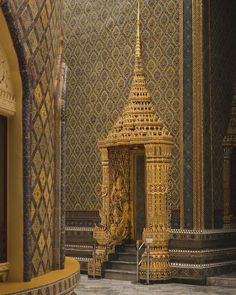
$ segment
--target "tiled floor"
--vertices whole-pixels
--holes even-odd
[[[199,295],[208,294],[214,295],[218,294],[227,295],[236,295],[236,288],[208,287],[210,286],[196,286],[184,284],[175,284],[175,283],[155,285],[145,285],[135,284],[131,282],[124,281],[110,280],[105,279],[101,280],[88,280],[87,276],[83,275],[81,277],[81,282],[78,286],[76,290],[76,295],[140,295],[154,295],[158,294],[169,295],[167,294],[176,295],[190,295],[195,294]]]

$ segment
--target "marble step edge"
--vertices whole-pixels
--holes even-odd
[[[171,267],[176,268],[177,268],[200,269],[214,268],[221,267],[225,266],[236,265],[236,260],[232,260],[234,261],[226,261],[213,263],[203,264],[196,264],[178,263],[171,263]]]
[[[136,271],[125,270],[113,269],[105,269],[104,272],[107,273],[116,273],[123,274],[136,275]]]
[[[169,253],[172,254],[182,254],[180,253],[187,254],[201,254],[212,253],[228,251],[236,251],[236,247],[229,247],[227,248],[210,249],[194,250],[178,249],[169,249]]]
[[[137,263],[132,261],[122,261],[116,260],[112,260],[108,262],[110,262],[110,263],[114,264],[118,264],[133,265],[137,265]]]
[[[136,253],[134,252],[117,252],[117,255],[122,255],[129,256],[127,255],[132,256],[136,256]]]

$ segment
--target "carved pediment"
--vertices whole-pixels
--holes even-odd
[[[1,46],[0,47],[0,114],[7,116],[9,116],[14,115],[14,114],[16,110],[15,101],[15,97],[12,83],[11,76],[10,67],[5,53]]]

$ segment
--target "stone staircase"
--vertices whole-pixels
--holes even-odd
[[[91,257],[92,259],[93,251],[93,247],[92,245],[78,244],[66,244],[65,247],[66,252],[66,256],[71,257],[75,259],[80,262],[80,270],[82,274],[87,274],[87,267],[88,261]]]
[[[105,278],[110,279],[122,280],[129,281],[135,281],[136,279],[136,269],[137,265],[136,260],[136,248],[135,244],[124,244],[124,245],[117,247],[116,252],[111,259],[107,264],[107,266],[104,271],[104,274]]]

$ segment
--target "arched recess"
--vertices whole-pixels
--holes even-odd
[[[30,171],[29,166],[30,156],[30,138],[29,117],[30,119],[29,90],[27,74],[25,68],[26,62],[23,54],[23,50],[18,39],[17,32],[12,18],[10,14],[7,10],[7,4],[0,7],[0,47],[2,52],[2,56],[5,60],[6,67],[5,71],[8,71],[8,78],[11,89],[12,99],[15,103],[11,110],[2,107],[0,113],[7,118],[7,204],[7,261],[10,265],[8,276],[8,281],[21,281],[29,279],[30,272],[27,268],[30,258],[29,225],[29,201],[30,192],[29,179]]]

